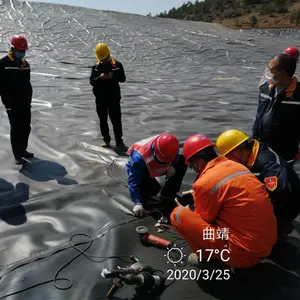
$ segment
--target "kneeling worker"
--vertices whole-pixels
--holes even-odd
[[[146,212],[147,207],[149,207],[149,201],[152,196],[156,196],[161,191],[161,196],[174,199],[181,186],[183,178],[186,172],[187,168],[185,164],[183,155],[179,155],[179,141],[174,135],[168,134],[162,134],[145,139],[132,145],[127,152],[129,159],[126,165],[127,169],[129,189],[132,200],[135,204],[133,211],[136,216],[142,217]],[[160,177],[165,175],[168,179],[163,187],[159,184],[155,177]]]
[[[249,168],[252,173],[256,174],[257,178],[265,185],[270,197],[274,208],[274,212],[277,218],[278,226],[278,234],[284,233],[290,227],[289,223],[299,215],[300,211],[300,180],[297,174],[294,170],[285,160],[280,157],[264,143],[259,143],[256,139],[251,139],[243,132],[236,130],[227,130],[218,137],[216,144],[220,153],[230,159],[238,162]]]
[[[189,255],[189,262],[193,265],[197,265],[209,257],[220,260],[220,255],[209,253],[204,249],[221,251],[225,249],[230,252],[228,261],[224,263],[233,268],[247,268],[255,265],[270,254],[277,237],[277,227],[272,205],[269,197],[263,184],[244,166],[216,153],[215,145],[207,137],[199,135],[195,135],[188,138],[183,147],[183,152],[187,164],[199,175],[193,186],[195,208],[194,212],[183,206],[176,207],[171,215],[171,223],[179,233],[188,243],[195,253]],[[221,229],[228,231],[228,237],[220,237]],[[205,234],[209,229],[209,239]]]

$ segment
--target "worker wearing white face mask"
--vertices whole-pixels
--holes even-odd
[[[271,77],[270,79],[269,74],[269,70],[267,66],[264,72],[260,81],[259,86],[260,87],[267,82],[275,84],[278,82]],[[289,55],[293,57],[297,60],[298,63],[299,59],[299,54],[300,56],[299,50],[295,47],[290,47],[286,49],[285,49],[283,53],[284,54]]]
[[[259,98],[256,119],[253,126],[253,137],[268,144],[270,148],[283,158],[293,166],[298,150],[300,138],[300,84],[294,74],[296,69],[297,60],[292,55],[282,54],[270,60],[267,71],[265,73],[266,82],[260,88]]]

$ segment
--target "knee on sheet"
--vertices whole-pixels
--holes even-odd
[[[181,206],[182,207],[176,207],[172,212],[170,218],[172,224],[181,236],[189,245],[196,254],[198,250],[203,249],[201,253],[203,259],[207,258],[212,250],[217,249],[220,251],[226,249],[226,254],[230,259],[223,262],[219,255],[212,254],[211,258],[219,260],[230,267],[237,268],[248,268],[258,264],[261,259],[243,251],[226,240],[216,238],[217,234],[217,228],[204,221],[200,216],[186,208]],[[203,231],[209,227],[214,231],[214,239],[207,239],[203,237]]]

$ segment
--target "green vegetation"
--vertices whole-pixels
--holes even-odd
[[[300,9],[299,9],[295,11],[291,14],[290,18],[290,22],[292,23],[296,23],[294,24],[299,25],[300,23]]]
[[[256,15],[253,15],[250,20],[251,22],[251,26],[253,27],[257,25],[258,21],[258,19],[254,16]]]
[[[166,11],[158,15],[158,17],[197,21],[212,22],[218,22],[223,23],[224,20],[234,20],[231,25],[240,24],[239,18],[247,16],[247,21],[241,22],[250,26],[255,26],[260,25],[262,19],[264,23],[269,22],[268,18],[277,18],[274,22],[274,24],[282,23],[281,19],[286,18],[285,22],[292,24],[300,24],[300,5],[296,7],[300,2],[300,0],[206,0],[201,2],[197,0],[193,3],[190,1],[177,8],[173,7],[170,11]]]

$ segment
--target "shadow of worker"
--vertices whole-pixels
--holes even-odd
[[[3,179],[0,179],[0,218],[8,224],[13,225],[20,225],[25,223],[27,219],[26,216],[26,212],[24,206],[20,203],[27,201],[29,198],[29,185],[22,183],[17,183],[15,188],[13,184]]]
[[[46,160],[42,160],[36,157],[29,160],[24,164],[20,170],[20,173],[33,180],[41,182],[46,182],[52,180],[56,180],[58,184],[65,185],[69,185],[78,184],[77,180],[70,179],[65,177],[68,173],[64,167],[58,163]]]

